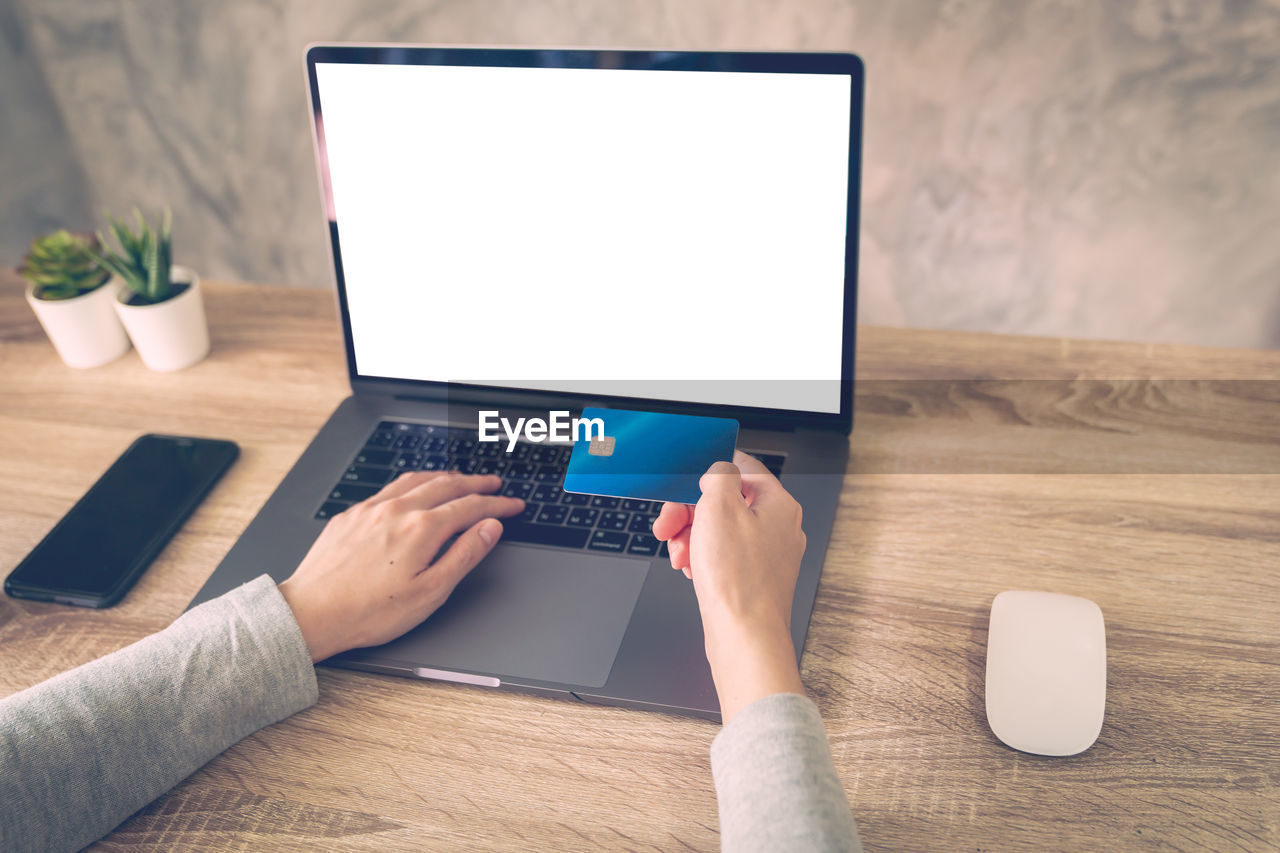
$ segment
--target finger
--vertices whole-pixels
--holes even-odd
[[[687,547],[674,540],[669,544],[669,552],[668,557],[674,570],[682,570],[688,567],[688,562],[687,558],[688,552]]]
[[[743,492],[749,506],[756,507],[762,502],[768,502],[779,494],[787,494],[785,489],[769,469],[756,458],[741,451],[735,451],[735,461],[741,472]]]
[[[523,511],[525,502],[519,498],[471,494],[456,499],[426,511],[424,518],[429,519],[429,539],[437,548],[451,536],[472,526],[487,517],[501,518],[515,515]]]
[[[423,482],[401,495],[404,502],[414,509],[432,509],[468,495],[474,495],[495,492],[502,484],[501,478],[495,475],[464,475],[451,472],[446,476],[440,477]]]
[[[693,507],[684,504],[668,502],[664,504],[658,516],[653,523],[653,535],[658,539],[664,541],[669,540],[681,531],[691,525],[693,520]]]
[[[755,457],[740,450],[735,450],[734,463],[739,469],[744,479],[748,477],[755,479],[763,478],[777,482],[776,478],[762,462]]]
[[[687,528],[668,542],[669,558],[674,569],[688,569],[691,565],[690,530]]]
[[[430,472],[413,471],[401,473],[379,491],[362,503],[369,506],[399,497],[416,488],[438,478],[450,476],[454,472],[444,472],[436,471]]]
[[[436,600],[437,608],[457,585],[492,549],[498,541],[503,530],[501,522],[494,518],[484,518],[472,525],[462,533],[448,550],[419,574],[430,573],[433,579],[432,598],[436,598],[441,590],[444,594]]]
[[[715,503],[746,504],[742,492],[742,477],[738,467],[730,462],[718,461],[712,465],[700,479],[699,484],[702,494],[699,504],[705,501]]]

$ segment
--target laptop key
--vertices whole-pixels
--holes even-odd
[[[387,466],[391,465],[396,455],[395,451],[373,448],[366,448],[359,452],[356,456],[353,464],[363,464],[379,466]]]
[[[423,437],[415,433],[407,433],[399,436],[395,441],[393,446],[398,449],[405,450],[411,450],[416,449],[421,442]]]
[[[497,458],[503,455],[502,445],[498,442],[478,442],[477,446],[473,454],[477,458],[485,459],[488,458]]]
[[[338,501],[359,502],[368,498],[379,491],[379,487],[349,483],[338,483],[331,491],[329,496],[330,500]]]
[[[545,525],[510,519],[504,521],[504,530],[501,541],[537,544],[570,548],[582,548],[587,542],[590,530],[583,528],[576,528],[559,525]]]
[[[588,544],[588,549],[620,553],[624,551],[628,543],[628,534],[598,529],[593,532]]]
[[[347,502],[343,501],[327,501],[321,507],[314,516],[318,519],[327,519],[341,512],[351,505]]]
[[[536,518],[537,523],[550,524],[563,524],[570,509],[562,505],[554,504],[542,506]]]
[[[531,502],[527,502],[525,508],[520,514],[514,517],[519,521],[530,522],[534,521],[537,517],[539,512],[542,508],[539,504]]]
[[[760,462],[776,476],[780,476],[785,459],[785,456],[761,453],[752,453]]]
[[[448,466],[449,461],[447,457],[439,454],[433,454],[425,457],[421,465],[421,470],[428,471],[436,471],[445,470]]]
[[[528,499],[533,491],[534,484],[526,481],[511,481],[503,488],[501,494],[505,496],[515,497],[523,499]]]
[[[347,482],[370,484],[380,486],[384,485],[391,479],[393,472],[387,468],[359,465],[352,465],[342,476],[342,481]]]
[[[561,504],[572,506],[587,506],[590,502],[591,496],[583,494],[565,492],[560,500]]]
[[[479,463],[475,458],[465,457],[455,457],[451,462],[449,466],[450,470],[456,470],[464,474],[474,474]]]
[[[445,450],[448,444],[447,439],[441,436],[432,436],[425,441],[421,449],[426,452],[433,453],[440,453]]]
[[[656,515],[641,513],[637,513],[632,516],[628,529],[631,533],[651,533],[653,522],[656,518]]]
[[[636,533],[631,536],[630,542],[627,548],[627,553],[642,556],[654,556],[658,551],[660,542],[650,534]]]
[[[598,518],[599,510],[583,507],[573,507],[569,513],[566,523],[573,526],[584,527],[590,527],[594,526]]]
[[[417,470],[421,467],[422,459],[421,454],[410,452],[402,452],[397,458],[393,464],[393,468],[399,471],[410,471]]]
[[[512,462],[508,467],[507,474],[507,478],[513,480],[528,480],[532,479],[534,472],[534,465],[524,462]]]
[[[605,511],[600,514],[599,527],[605,530],[622,531],[626,530],[630,519],[630,514],[625,512],[615,511]]]
[[[380,447],[384,448],[392,445],[396,438],[395,434],[389,431],[379,430],[374,433],[365,444],[372,447]]]
[[[449,451],[452,453],[465,456],[470,455],[475,451],[477,444],[476,439],[456,438],[449,443]]]
[[[539,484],[535,489],[531,499],[537,501],[547,503],[556,503],[560,501],[561,493],[560,489],[556,486],[547,484]]]
[[[650,508],[650,502],[646,500],[628,499],[622,500],[621,509],[629,511],[647,512]]]
[[[618,508],[620,502],[618,498],[597,495],[591,497],[590,504],[593,507],[608,509],[614,509]]]
[[[547,445],[536,445],[530,452],[528,461],[541,464],[554,463],[559,460],[558,447]]]
[[[520,442],[507,454],[514,460],[519,461],[527,461],[533,447],[530,443]]]
[[[534,477],[535,481],[546,483],[560,483],[563,479],[564,470],[557,465],[542,465],[538,469]]]

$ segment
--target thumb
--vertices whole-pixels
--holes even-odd
[[[487,518],[481,520],[459,535],[451,547],[429,567],[427,571],[434,574],[438,583],[447,591],[446,596],[490,552],[500,537],[503,530],[502,523],[495,518]]]
[[[704,499],[728,500],[746,503],[742,493],[742,479],[740,470],[735,464],[724,461],[718,461],[712,465],[700,479],[699,484]]]

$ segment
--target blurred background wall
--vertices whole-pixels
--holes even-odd
[[[30,238],[55,226],[94,227],[105,210],[174,209],[178,259],[207,276],[322,287],[330,284],[308,128],[301,55],[309,40],[342,40],[856,51],[868,66],[860,310],[866,323],[1280,348],[1280,0],[892,0],[385,0],[376,3],[329,0],[0,0],[0,264],[16,264]]]

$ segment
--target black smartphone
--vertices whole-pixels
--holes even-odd
[[[238,455],[239,447],[231,441],[150,434],[137,438],[88,491],[7,577],[4,591],[14,597],[100,608],[116,604],[189,516]]]

